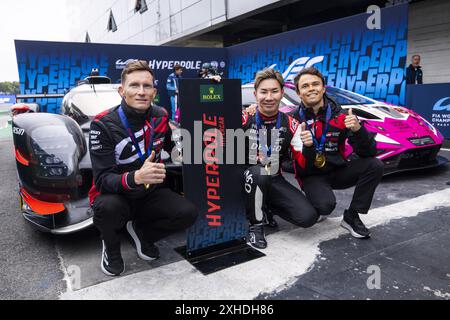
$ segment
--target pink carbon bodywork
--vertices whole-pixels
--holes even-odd
[[[402,110],[402,113],[408,113],[409,115],[406,120],[385,117],[384,121],[368,120],[364,120],[366,129],[370,132],[379,133],[389,138],[398,143],[399,144],[386,143],[377,141],[377,148],[379,153],[378,157],[381,161],[411,149],[419,149],[432,146],[441,145],[444,139],[442,135],[438,130],[434,128],[416,113],[406,108],[400,108],[395,106],[391,108],[398,110]],[[424,137],[427,136],[433,138],[434,144],[429,144],[425,146],[417,146],[408,140],[411,138],[415,138]],[[345,155],[347,156],[352,153],[352,149],[350,145],[346,144]]]
[[[341,106],[345,109],[354,108],[363,110],[372,113],[379,109],[390,109],[397,114],[400,118],[383,114],[384,118],[380,116],[380,120],[374,120],[358,117],[364,124],[365,128],[370,132],[377,134],[377,158],[386,162],[386,160],[409,150],[418,150],[442,145],[444,138],[440,132],[427,121],[415,112],[405,107],[395,105],[370,99],[374,103],[369,105],[360,104]],[[422,146],[418,146],[412,143],[409,139],[426,137],[428,136],[435,142],[432,144],[427,144]],[[287,105],[280,108],[281,112],[289,112],[297,107],[293,105]],[[351,146],[346,141],[345,152],[345,157],[351,155],[353,151]],[[284,86],[295,90],[295,84],[288,82]],[[344,93],[349,91],[337,89]],[[384,138],[380,139],[381,135]]]
[[[389,143],[377,141],[378,157],[381,161],[395,156],[408,150],[426,148],[434,146],[441,145],[444,139],[441,133],[419,115],[413,111],[403,107],[394,106],[383,103],[382,107],[390,107],[404,115],[407,119],[397,119],[385,116],[384,120],[370,120],[359,117],[364,124],[365,128],[370,132],[382,135],[392,140],[393,143]],[[428,144],[424,146],[416,146],[407,139],[414,138],[424,137],[427,136],[433,138],[434,144]],[[297,108],[292,105],[281,107],[280,111],[287,113]],[[351,146],[346,142],[345,151],[345,156],[348,157],[353,151]],[[364,109],[365,105],[355,105],[351,107]],[[344,106],[344,110],[350,107]]]

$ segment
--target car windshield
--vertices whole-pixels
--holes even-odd
[[[331,98],[336,101],[341,105],[346,106],[346,105],[365,104],[374,104],[374,102],[369,99],[351,92],[342,90],[338,88],[332,87],[326,87],[326,94]],[[299,105],[301,101],[295,90],[289,86],[284,86],[284,97],[290,104],[295,105]],[[243,88],[242,93],[242,102],[245,107],[255,102],[255,98],[253,94],[253,88],[247,87],[249,88]]]
[[[251,87],[246,87],[242,88],[242,105],[244,106],[248,106],[256,102],[255,97],[253,93],[254,89]]]
[[[99,88],[94,92],[92,91],[80,92],[73,96],[72,103],[82,112],[87,116],[94,116],[99,113],[112,107],[117,105],[121,103],[121,98],[119,94],[116,90],[102,90]]]
[[[373,104],[374,102],[368,99],[355,94],[351,92],[340,90],[342,89],[331,87],[327,87],[326,92],[329,97],[336,101],[341,105],[367,104]],[[284,90],[285,92],[285,97],[291,102],[296,105],[300,104],[300,99],[294,89],[289,87],[285,86]]]
[[[338,88],[331,87],[327,87],[326,90],[326,94],[331,98],[336,101],[341,105],[345,105],[366,104],[374,104],[374,102],[373,101],[366,98],[358,95],[351,92],[345,91]]]
[[[301,101],[294,89],[293,89],[289,87],[285,86],[284,89],[285,94],[284,95],[291,103],[295,105],[299,105]]]

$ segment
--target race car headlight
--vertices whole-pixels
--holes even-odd
[[[54,154],[49,154],[42,149],[37,143],[33,141],[32,143],[34,155],[38,158],[39,170],[40,175],[44,177],[49,177],[66,176],[68,172],[68,166],[63,162],[71,162],[67,156],[59,157]],[[64,161],[61,159],[63,157]],[[46,150],[48,151],[48,147]]]
[[[377,142],[390,144],[399,145],[400,145],[400,143],[386,136],[379,133],[377,133],[375,137],[375,139]]]
[[[424,136],[426,137],[414,138],[409,138],[408,140],[413,144],[416,146],[421,146],[434,144],[435,143],[433,139],[429,136]]]
[[[52,127],[39,127],[31,131],[30,136],[30,146],[34,157],[37,161],[39,175],[42,177],[62,177],[70,175],[74,168],[74,155],[78,152],[73,138],[64,127],[58,126],[54,126]]]
[[[435,127],[429,122],[427,120],[420,116],[420,118],[428,127],[435,135],[437,135],[437,131]]]
[[[66,168],[62,167],[50,167],[48,171],[51,176],[62,176],[64,173],[64,169]]]
[[[63,161],[59,158],[53,155],[41,155],[40,157],[39,155],[41,165],[48,165],[61,164],[62,162]]]

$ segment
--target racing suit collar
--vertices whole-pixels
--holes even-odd
[[[321,117],[325,117],[327,106],[330,105],[332,113],[333,116],[338,114],[342,108],[333,100],[328,98],[326,94],[325,94],[323,98],[324,103],[322,107],[321,107],[316,116],[314,113],[311,108],[306,108],[303,103],[303,101],[300,105],[299,108],[303,108],[306,118],[311,119],[313,119],[317,117],[317,116]]]
[[[152,112],[153,107],[153,103],[145,112],[139,112],[135,109],[131,107],[126,103],[124,99],[122,99],[121,105],[127,118],[139,121],[144,121],[149,118]]]
[[[299,107],[303,109],[307,118],[315,118],[316,116],[313,111],[312,108],[307,108],[302,101]],[[317,116],[324,114],[325,114],[326,108],[326,107],[328,104],[328,100],[327,100],[325,95],[324,94],[323,101],[323,106],[319,108],[319,110],[317,114]]]
[[[272,121],[277,120],[279,111],[274,115],[269,117],[270,116],[266,116],[261,113],[260,112],[260,117],[264,122],[268,121],[268,122]]]

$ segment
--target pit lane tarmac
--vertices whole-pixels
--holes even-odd
[[[448,252],[450,219],[450,188],[445,183],[450,180],[450,167],[445,167],[384,177],[376,193],[371,211],[364,220],[372,229],[372,239],[364,241],[353,239],[339,224],[343,210],[349,203],[353,188],[336,192],[338,205],[329,219],[308,229],[299,229],[279,219],[279,230],[268,230],[269,247],[264,251],[267,256],[205,277],[195,270],[172,249],[184,244],[184,233],[176,234],[158,243],[163,256],[155,262],[147,263],[138,258],[125,233],[122,240],[122,252],[126,266],[126,273],[120,278],[106,277],[100,270],[100,243],[97,231],[92,228],[69,236],[55,236],[43,234],[29,226],[22,218],[18,208],[15,165],[10,140],[0,141],[0,159],[2,160],[0,194],[2,228],[0,236],[1,255],[6,258],[1,261],[0,298],[5,299],[253,299],[325,299],[333,298],[366,299],[394,299],[409,298],[450,299],[450,257]],[[379,266],[381,273],[381,289],[367,288],[367,268],[374,265]],[[450,152],[443,150],[440,154],[449,158]],[[288,180],[295,185],[292,175],[287,175]]]

